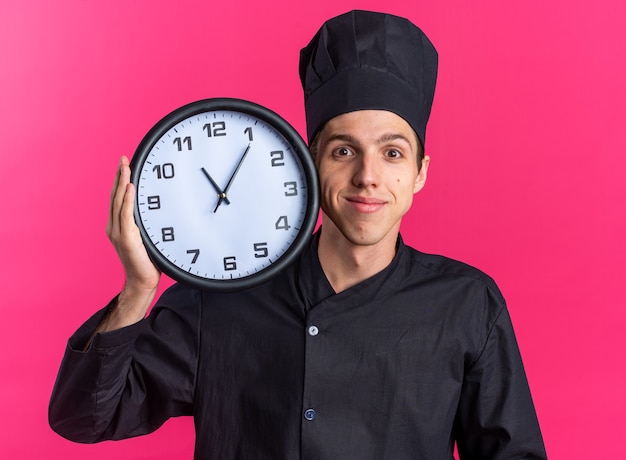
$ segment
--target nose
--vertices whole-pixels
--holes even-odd
[[[355,170],[353,176],[353,185],[360,188],[375,187],[379,184],[380,178],[380,166],[375,155],[365,153],[360,155],[358,161],[355,162]]]

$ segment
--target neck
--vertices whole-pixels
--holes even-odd
[[[383,270],[390,264],[396,253],[397,233],[375,244],[369,245],[361,245],[355,244],[346,239],[335,226],[322,226],[318,250],[318,256],[323,270],[328,280],[336,293],[341,292],[369,278]]]

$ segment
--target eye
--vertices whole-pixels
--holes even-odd
[[[337,157],[345,157],[352,156],[353,154],[352,150],[346,147],[338,147],[340,148],[336,148],[333,152],[333,155]]]
[[[385,157],[393,159],[401,158],[403,156],[402,152],[396,149],[390,149],[385,152]]]

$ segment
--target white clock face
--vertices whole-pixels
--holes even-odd
[[[137,216],[151,245],[179,271],[207,280],[236,280],[250,276],[266,269],[280,259],[294,242],[306,219],[309,188],[302,163],[291,145],[277,129],[262,119],[250,114],[228,110],[211,110],[190,116],[172,125],[153,145],[136,171],[137,201]]]

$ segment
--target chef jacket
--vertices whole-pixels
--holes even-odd
[[[137,436],[154,431],[171,416],[194,416],[196,435],[195,458],[200,460],[263,459],[452,460],[455,441],[462,459],[545,459],[545,450],[511,322],[502,295],[491,278],[476,269],[444,257],[420,253],[398,240],[396,256],[388,267],[372,277],[340,293],[334,292],[323,272],[317,254],[317,235],[302,256],[285,271],[262,285],[236,293],[207,292],[176,284],[164,293],[145,320],[118,330],[96,335],[86,351],[82,351],[107,308],[94,315],[70,339],[51,398],[49,416],[52,429],[72,440],[86,443]]]

